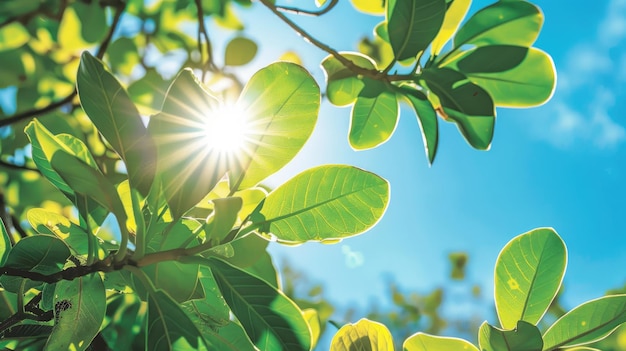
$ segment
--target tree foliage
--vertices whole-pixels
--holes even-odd
[[[525,1],[500,1],[479,10],[463,21],[471,2],[462,0],[392,0],[380,5],[354,0],[355,9],[385,18],[374,30],[376,38],[359,43],[360,52],[337,51],[301,28],[289,13],[321,16],[334,8],[338,0],[318,1],[315,9],[292,8],[267,0],[200,0],[154,1],[147,4],[139,0],[53,0],[30,2],[7,0],[0,3],[0,86],[8,102],[1,113],[2,140],[0,273],[2,314],[0,346],[21,350],[92,349],[207,350],[309,350],[315,346],[321,331],[320,310],[306,309],[284,294],[267,248],[269,239],[289,245],[314,241],[330,243],[365,232],[380,220],[389,202],[389,183],[379,176],[349,165],[324,165],[304,171],[272,190],[262,182],[289,163],[306,143],[316,123],[322,95],[319,85],[306,68],[287,61],[269,63],[246,80],[239,76],[236,68],[247,65],[257,54],[257,44],[246,36],[235,10],[262,5],[315,46],[330,55],[321,62],[326,75],[325,96],[336,106],[352,105],[348,140],[355,150],[371,149],[387,141],[396,129],[400,101],[408,102],[417,116],[430,164],[436,157],[439,119],[457,124],[463,137],[475,149],[488,150],[492,141],[497,107],[532,107],[548,101],[554,89],[555,71],[549,55],[533,46],[544,19],[539,8]],[[542,335],[535,325],[556,294],[563,274],[545,269],[555,263],[564,269],[562,241],[548,229],[527,233],[505,248],[497,267],[519,267],[496,282],[498,310],[503,330],[486,324],[480,328],[480,348],[500,350],[502,342],[520,349],[554,350],[600,339],[624,321],[623,294],[592,301],[566,314]],[[330,347],[350,349],[355,335],[364,348],[391,350],[391,337],[383,325],[365,320],[340,329]],[[223,61],[217,59],[206,21],[212,21],[239,34],[225,45]],[[407,341],[409,345],[463,343],[419,334]],[[528,248],[545,250],[546,255],[519,265]],[[172,78],[163,73],[161,62],[171,62],[176,73]],[[540,286],[524,279],[531,273],[546,281]],[[598,309],[608,312],[597,318],[588,311]]]

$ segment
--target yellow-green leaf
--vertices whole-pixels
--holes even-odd
[[[419,332],[407,338],[403,344],[403,351],[475,351],[479,351],[478,348],[469,342],[463,339],[448,337],[443,337],[430,335]]]
[[[431,55],[438,55],[446,44],[457,30],[462,21],[465,17],[471,5],[471,0],[453,0],[446,11],[444,21],[437,35],[431,45]]]
[[[391,334],[385,325],[380,323],[366,319],[360,319],[357,323],[344,325],[335,335],[332,340],[330,350],[333,351],[394,351],[393,342]]]

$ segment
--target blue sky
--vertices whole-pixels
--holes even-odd
[[[392,190],[391,203],[385,216],[376,227],[364,234],[331,246],[311,243],[296,247],[271,246],[271,250],[279,264],[284,257],[295,267],[308,273],[312,280],[324,283],[328,297],[337,304],[366,306],[386,295],[388,278],[391,274],[404,288],[425,292],[448,281],[448,253],[465,250],[470,254],[469,281],[482,285],[487,302],[491,299],[494,263],[501,248],[515,236],[537,227],[553,226],[564,239],[570,252],[566,282],[565,303],[570,307],[601,295],[608,289],[624,285],[626,278],[622,268],[626,266],[626,184],[626,116],[626,0],[588,2],[578,1],[560,2],[540,0],[535,2],[543,9],[546,21],[536,46],[553,55],[558,74],[557,91],[549,103],[534,109],[499,109],[494,140],[490,152],[471,150],[452,124],[442,123],[438,156],[433,166],[428,167],[415,117],[402,105],[400,124],[390,141],[375,150],[356,152],[348,146],[349,108],[336,108],[324,101],[315,133],[296,160],[269,181],[276,185],[300,171],[319,164],[334,163],[352,164],[374,172],[390,181]],[[318,63],[327,55],[300,38],[261,8],[251,12],[240,11],[248,26],[247,34],[260,42],[260,54],[250,67],[250,71],[275,59],[285,50],[295,50],[323,87],[323,75]],[[355,50],[358,40],[383,18],[356,14],[345,0],[339,6],[323,18],[293,17],[314,35],[339,50]],[[475,1],[469,11],[473,12],[491,2]]]

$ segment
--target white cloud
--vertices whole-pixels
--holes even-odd
[[[572,48],[567,54],[566,62],[558,72],[559,79],[556,96],[546,109],[550,114],[547,128],[538,129],[539,135],[559,147],[567,147],[575,145],[582,141],[601,149],[614,148],[626,141],[626,128],[614,120],[613,113],[623,110],[623,106],[614,107],[616,101],[626,101],[626,97],[620,88],[626,79],[626,46],[619,44],[626,39],[626,0],[610,0],[607,7],[605,17],[598,23],[596,41],[587,43],[582,43]],[[581,95],[590,97],[581,102]]]

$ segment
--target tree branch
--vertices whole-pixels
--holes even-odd
[[[195,0],[195,3],[197,10],[198,27],[197,40],[198,49],[201,56],[200,59],[202,65],[202,75],[201,79],[204,81],[206,74],[207,69],[212,70],[216,70],[217,67],[213,59],[212,46],[204,21],[204,15],[201,0]],[[202,63],[204,60],[203,56],[204,51],[202,45],[202,40],[203,38],[206,44],[206,49],[207,59],[205,64]]]
[[[339,0],[331,0],[326,7],[322,9],[314,10],[305,10],[293,7],[281,6],[275,6],[276,10],[293,13],[299,15],[320,16],[328,12],[334,8],[337,4]]]
[[[77,94],[76,88],[74,91],[64,98],[62,100],[52,103],[44,108],[28,110],[0,120],[0,128],[6,126],[16,123],[20,121],[32,118],[38,115],[42,115],[55,110],[71,102]],[[96,52],[96,57],[102,59],[112,39],[114,33],[120,21],[121,16],[125,8],[125,4],[121,2],[116,7],[115,14],[111,26],[107,35],[98,48]]]
[[[0,159],[0,167],[19,170],[24,171],[31,171],[39,173],[42,173],[36,168],[31,168],[25,165],[19,165]]]

